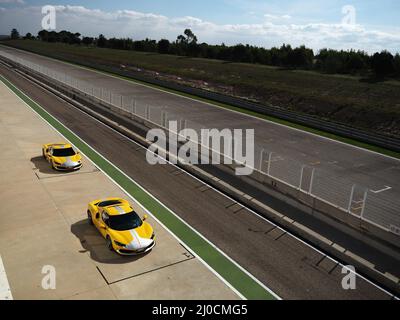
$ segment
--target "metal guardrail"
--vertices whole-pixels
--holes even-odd
[[[305,165],[299,161],[282,157],[278,154],[261,150],[256,161],[254,171],[271,178],[281,181],[295,190],[322,200],[333,207],[341,208],[340,210],[389,232],[400,235],[400,199],[386,194],[376,193],[345,178],[335,176],[328,172]],[[173,114],[139,101],[133,96],[124,96],[114,93],[106,88],[97,87],[90,83],[67,75],[38,64],[0,52],[0,54],[12,64],[21,66],[78,91],[98,101],[122,110],[155,125],[167,129],[167,121],[174,120],[178,121],[178,131],[188,127],[197,130],[205,128],[202,124],[183,119],[179,115]]]
[[[68,56],[63,56],[63,60],[72,63],[108,72],[143,82],[206,99],[217,102],[252,111],[269,116],[277,118],[323,131],[344,137],[349,138],[397,152],[400,152],[400,138],[395,137],[352,127],[342,123],[321,119],[305,114],[287,110],[274,106],[265,105],[249,101],[239,98],[205,90],[169,82],[159,79],[149,77],[139,73],[120,68],[92,63],[88,61],[80,61]],[[46,54],[45,56],[56,59],[60,59],[56,55]],[[34,53],[37,53],[31,50],[25,50]]]

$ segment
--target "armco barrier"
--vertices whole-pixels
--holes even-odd
[[[222,94],[201,89],[181,85],[146,76],[138,72],[130,71],[121,68],[92,63],[87,61],[81,61],[69,56],[63,56],[62,59],[68,62],[130,78],[176,91],[177,91],[240,108],[245,109],[266,115],[282,119],[291,122],[356,140],[388,149],[393,151],[400,152],[400,138],[389,136],[354,128],[341,123],[325,120],[308,115],[285,110],[281,108],[273,106],[269,106]],[[56,59],[60,58],[55,55],[47,54],[45,56]],[[25,50],[34,53],[32,50]]]
[[[368,223],[340,208],[324,200],[296,188],[283,181],[266,175],[254,169],[252,176],[237,176],[250,185],[251,185],[288,203],[297,207],[301,210],[317,217],[323,216],[328,217],[333,220],[342,222],[349,226],[362,232],[369,237],[379,239],[398,247],[400,247],[399,237],[398,236],[370,223]],[[132,114],[127,111],[104,102],[80,91],[69,87],[64,84],[53,79],[51,80],[44,75],[40,75],[34,71],[22,66],[18,66],[33,77],[38,79],[49,86],[54,87],[61,92],[81,103],[87,104],[88,102],[93,104],[100,105],[112,111],[116,114],[122,114],[128,118],[132,118]],[[141,117],[133,116],[133,119],[148,128],[152,128],[159,125]],[[218,168],[234,176],[233,170],[237,167],[234,165],[218,165]],[[11,60],[7,62],[14,64]]]
[[[302,238],[313,244],[342,261],[354,266],[360,271],[393,292],[400,293],[400,286],[399,279],[392,275],[377,270],[374,265],[360,257],[350,251],[345,249],[316,232],[272,209],[255,199],[250,197],[227,183],[207,173],[198,167],[191,165],[185,165],[185,170],[223,191],[227,194],[241,202],[247,204],[249,208],[257,211],[288,230],[290,230]],[[106,106],[101,106],[89,96],[77,97],[73,89],[66,87],[61,83],[51,82],[46,85],[41,82],[37,82],[36,78],[32,76],[27,76],[40,85],[44,86],[55,94],[68,101],[72,104],[96,118],[106,123],[116,130],[137,141],[145,146],[149,146],[150,142],[145,139],[140,135],[122,126],[127,124],[127,115],[125,110],[119,109],[112,112],[108,112],[108,118],[101,110],[110,109]],[[392,251],[387,254],[397,255],[399,253],[377,242],[371,245],[381,246],[383,252]],[[72,97],[85,100],[87,98],[86,106],[76,102]],[[123,116],[117,121],[112,121],[109,117],[114,117],[115,113]],[[276,182],[271,179],[270,182],[274,187],[278,186]],[[338,224],[340,230],[347,227],[342,224]],[[137,120],[134,125],[141,130],[142,125],[137,125]],[[365,237],[364,241],[371,243],[371,239]],[[326,215],[322,214],[320,218],[326,220]],[[315,215],[320,214],[314,210],[311,214]],[[269,182],[264,177],[262,182]],[[146,122],[144,118],[143,125]],[[368,228],[372,227],[368,224]],[[62,90],[64,94],[60,93]]]

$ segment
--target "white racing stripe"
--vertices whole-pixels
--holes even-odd
[[[8,281],[3,262],[0,254],[0,300],[13,300],[13,299],[10,287]]]

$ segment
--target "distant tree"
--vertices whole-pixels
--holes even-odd
[[[16,40],[14,39],[19,39],[20,37],[20,35],[17,29],[13,28],[15,29],[12,29],[10,37],[12,38],[10,39]]]
[[[383,51],[380,53],[376,53],[372,56],[371,63],[372,68],[374,72],[377,77],[384,77],[394,73],[395,69],[394,68],[394,58],[392,54],[387,51]]]
[[[102,48],[106,47],[107,43],[107,41],[106,37],[102,34],[100,34],[97,40],[97,46]]]
[[[297,67],[308,68],[312,66],[314,55],[313,51],[311,49],[307,49],[303,44],[303,46],[296,48],[292,50],[288,50],[286,58],[286,64],[289,66],[293,67]]]
[[[42,41],[48,41],[49,33],[47,30],[42,30],[38,32],[38,38]]]
[[[24,37],[24,39],[29,40],[33,39],[33,38],[32,34],[28,32]]]
[[[394,58],[394,65],[395,73],[396,77],[400,78],[400,54],[398,53],[397,53]]]
[[[158,42],[157,46],[158,52],[162,54],[166,54],[169,53],[170,45],[170,41],[166,39],[162,39]]]
[[[94,42],[94,38],[92,37],[83,37],[82,42],[83,44],[88,46],[93,44]]]

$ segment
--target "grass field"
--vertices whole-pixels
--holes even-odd
[[[104,65],[118,66],[122,64],[131,67],[139,68],[143,70],[159,72],[171,81],[185,82],[191,85],[208,87],[214,90],[234,95],[253,99],[263,103],[277,105],[285,108],[319,116],[363,128],[396,135],[400,135],[400,82],[395,81],[374,83],[370,83],[357,77],[332,75],[326,75],[314,72],[290,70],[252,64],[232,63],[216,60],[183,57],[139,52],[66,45],[58,43],[54,44],[36,41],[19,40],[6,43],[22,49],[28,49],[38,53],[49,55],[63,59],[88,61]]]

